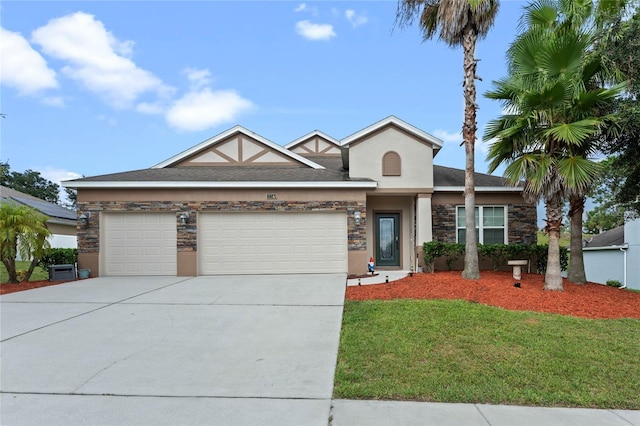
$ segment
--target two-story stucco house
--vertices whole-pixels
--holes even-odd
[[[238,125],[148,169],[85,178],[66,182],[64,186],[78,189],[78,211],[79,267],[92,269],[92,275],[180,275],[299,273],[364,273],[370,256],[374,258],[377,267],[408,270],[422,265],[421,245],[433,239],[450,242],[464,242],[464,171],[434,165],[433,160],[443,144],[439,139],[393,116],[378,122],[339,141],[319,131],[312,132],[282,147]],[[476,173],[476,197],[479,241],[483,243],[503,243],[536,242],[536,207],[523,201],[521,188],[508,187],[502,178]]]

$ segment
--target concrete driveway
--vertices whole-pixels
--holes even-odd
[[[97,278],[0,296],[1,335],[0,424],[256,424],[327,425],[330,414],[334,371],[337,353],[346,279],[344,274],[246,276]]]

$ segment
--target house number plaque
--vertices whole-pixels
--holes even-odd
[[[267,201],[268,200],[275,200],[277,199],[277,195],[274,193],[270,193],[266,194]]]

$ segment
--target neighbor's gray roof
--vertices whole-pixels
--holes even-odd
[[[76,212],[55,204],[7,187],[0,186],[0,197],[5,200],[10,200],[33,208],[53,219],[60,219],[59,223],[66,223],[71,225],[75,225],[76,217]],[[67,221],[74,221],[72,223]]]
[[[465,171],[462,169],[458,169],[442,166],[434,165],[434,186],[447,187],[463,187],[465,183]],[[512,187],[506,179],[501,177],[479,173],[475,173],[475,187]]]
[[[585,241],[585,247],[592,248],[597,247],[618,246],[622,246],[624,243],[624,226],[619,226],[603,233],[595,236]]]

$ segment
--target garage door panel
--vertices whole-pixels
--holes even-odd
[[[176,255],[177,233],[176,232],[175,217],[174,213],[121,213],[103,213],[103,241],[101,274],[106,275],[177,275]]]
[[[346,214],[342,212],[312,212],[300,213],[266,212],[237,213],[220,212],[201,214],[198,219],[199,227],[198,245],[200,274],[265,273],[296,273],[347,272],[347,243]]]

